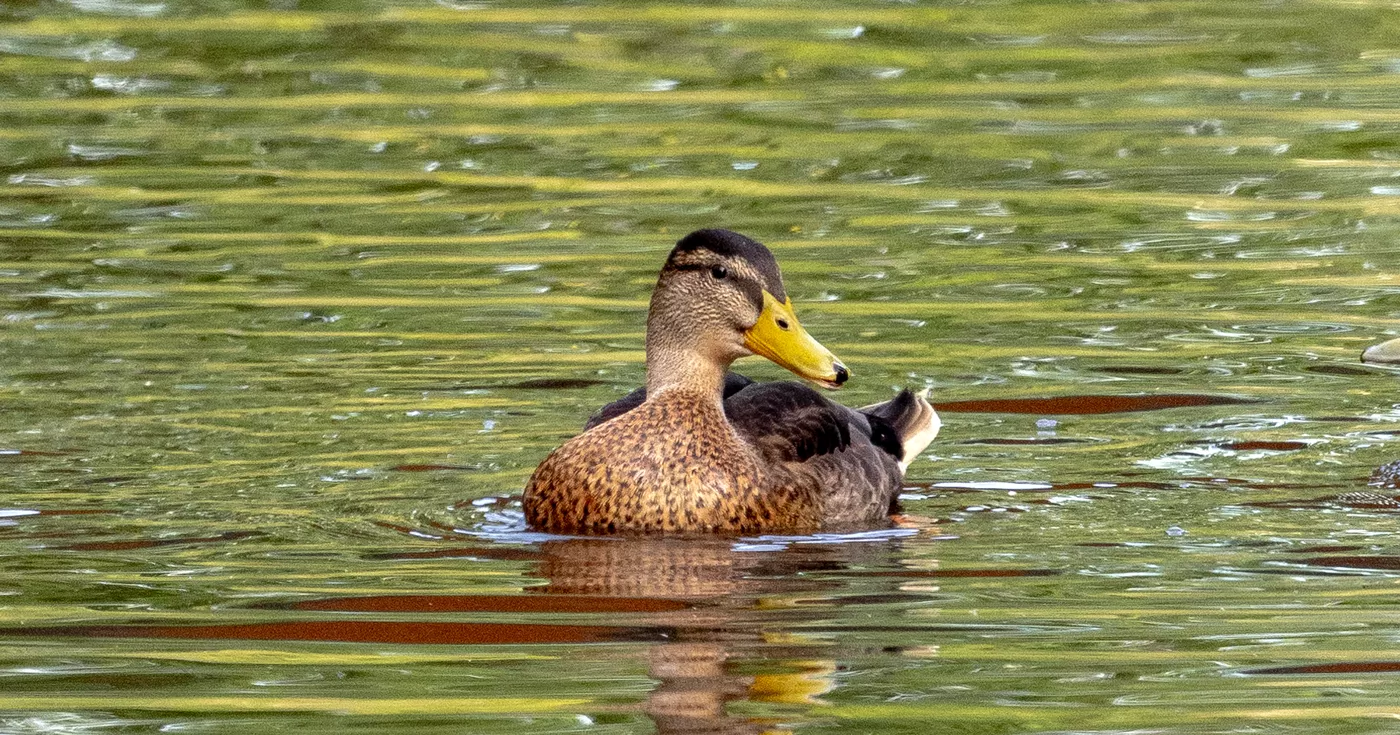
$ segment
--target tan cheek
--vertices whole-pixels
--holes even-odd
[[[727,289],[723,302],[724,310],[733,326],[741,330],[746,329],[756,322],[757,315],[748,299],[734,289]]]

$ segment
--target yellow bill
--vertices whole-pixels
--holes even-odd
[[[790,300],[781,303],[770,293],[764,290],[764,305],[757,323],[746,332],[744,344],[752,352],[767,358],[803,378],[811,380],[831,389],[837,388],[849,378],[849,372],[834,355],[806,332],[795,317]]]

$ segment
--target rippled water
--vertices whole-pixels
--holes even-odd
[[[1395,489],[1367,485],[1372,469],[1397,458],[1396,371],[1358,364],[1361,348],[1399,333],[1400,20],[1390,3],[1336,0],[1281,2],[689,4],[46,0],[0,5],[0,732],[205,732],[1393,732],[1400,692]],[[761,238],[777,253],[803,321],[854,370],[841,400],[861,406],[902,385],[931,386],[945,416],[944,434],[911,469],[901,528],[852,536],[698,541],[549,539],[523,530],[517,496],[532,467],[596,408],[641,382],[645,302],[664,253],[681,234],[714,225]],[[752,361],[745,372],[779,379],[778,367]]]

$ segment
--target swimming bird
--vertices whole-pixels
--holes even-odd
[[[887,402],[855,410],[831,401],[799,381],[758,383],[727,370],[737,358],[758,354],[821,386],[834,390],[848,380],[851,372],[799,324],[773,254],[759,242],[728,230],[706,229],[686,235],[671,249],[652,295],[646,326],[646,386],[600,409],[581,433],[552,452],[535,470],[524,492],[526,522],[536,530],[565,534],[810,532],[862,528],[889,523],[909,463],[933,440],[941,423],[924,396],[905,390]]]
[[[1363,362],[1374,363],[1400,363],[1400,338],[1382,342],[1367,348],[1360,357]]]

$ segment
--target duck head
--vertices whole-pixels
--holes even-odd
[[[648,388],[669,382],[662,376],[682,372],[683,363],[705,363],[710,370],[717,369],[720,381],[734,359],[758,354],[806,379],[833,390],[849,379],[849,371],[833,354],[807,333],[796,317],[773,254],[759,242],[729,230],[709,229],[694,232],[679,241],[666,260],[652,297],[647,326]]]

